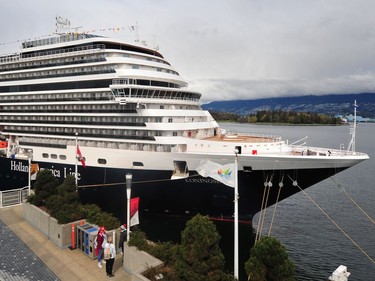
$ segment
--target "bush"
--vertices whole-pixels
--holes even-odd
[[[153,247],[147,239],[145,233],[141,231],[138,229],[137,229],[131,233],[129,243],[128,241],[129,246],[133,246],[137,247],[140,251],[144,251],[150,253],[150,255]]]
[[[51,212],[52,213],[56,212],[63,209],[64,207],[64,203],[61,199],[61,196],[57,195],[53,195],[51,196],[45,200],[45,205]]]
[[[259,281],[293,281],[295,280],[294,276],[295,268],[294,264],[289,260],[288,255],[286,251],[284,246],[275,238],[271,237],[264,237],[256,243],[250,251],[250,256],[249,260],[245,264],[245,268],[248,276],[248,280]]]
[[[93,217],[89,219],[87,219],[88,222],[94,224],[101,226],[103,226],[107,229],[117,229],[120,224],[120,223],[119,219],[113,216],[112,214],[101,211],[98,213]]]
[[[223,255],[219,246],[220,237],[213,222],[208,219],[210,218],[198,214],[187,223],[186,227],[182,233],[181,238],[182,243],[178,249],[176,260],[174,267],[177,274],[181,280],[186,281],[194,280],[197,281],[215,281],[234,280],[233,276],[224,272],[225,266],[225,260]]]
[[[103,212],[96,204],[82,205],[79,201],[79,195],[77,191],[77,187],[75,184],[75,178],[72,176],[68,176],[60,186],[57,179],[55,178],[50,170],[43,170],[38,173],[34,187],[35,194],[28,197],[28,202],[39,207],[45,206],[52,217],[56,218],[60,224],[67,223],[85,218],[91,223],[97,225],[104,226],[108,229],[116,229],[120,223],[119,219],[118,219],[111,214]]]
[[[161,243],[157,243],[152,249],[150,253],[151,254],[161,260],[165,262],[166,264],[171,265],[175,263],[176,259],[176,254],[178,250],[179,245],[174,244],[171,242],[165,242]]]
[[[70,222],[79,220],[84,219],[84,217],[82,213],[80,208],[80,204],[75,203],[73,204],[64,204],[63,208],[55,210],[51,215],[57,219],[60,224],[65,224]]]

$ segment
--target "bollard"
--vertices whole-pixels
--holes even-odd
[[[75,233],[75,227],[74,222],[72,225],[72,229],[71,234],[72,244],[71,248],[72,250],[76,248],[76,244]]]

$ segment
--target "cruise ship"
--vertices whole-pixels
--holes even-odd
[[[208,111],[202,110],[200,103],[201,93],[189,90],[187,83],[160,52],[136,42],[132,43],[91,34],[74,32],[57,34],[47,38],[23,42],[19,52],[0,56],[0,190],[8,190],[27,186],[32,173],[48,168],[61,182],[69,175],[76,176],[80,198],[85,203],[97,203],[106,210],[119,215],[125,208],[125,178],[128,173],[132,175],[131,197],[140,197],[140,211],[173,215],[189,216],[199,213],[215,218],[232,219],[234,210],[234,192],[232,188],[213,178],[201,176],[197,171],[202,159],[221,165],[236,163],[239,219],[250,223],[254,214],[265,208],[368,158],[367,154],[349,150],[312,147],[304,145],[290,144],[279,136],[265,135],[231,134],[222,129]],[[77,166],[77,146],[82,156]]]

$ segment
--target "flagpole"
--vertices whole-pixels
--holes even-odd
[[[75,142],[75,183],[77,187],[78,185],[78,159],[77,155],[78,147],[78,133],[74,134],[76,135]]]
[[[128,173],[127,175],[126,173],[126,184],[127,202],[127,242],[129,242],[130,234],[130,210],[131,190],[132,174]]]
[[[238,250],[239,246],[238,239],[238,201],[239,197],[238,190],[238,155],[239,151],[237,148],[234,150],[235,156],[235,178],[234,199],[234,276],[236,280],[239,280],[239,264],[238,259],[239,255]]]
[[[31,194],[31,156],[28,156],[29,171],[28,172],[28,196],[32,195]]]

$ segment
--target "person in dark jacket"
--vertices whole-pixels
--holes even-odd
[[[127,239],[127,226],[128,225],[125,224],[121,225],[120,229],[121,229],[119,241],[119,247],[121,251],[121,254],[125,253],[124,252],[123,248],[124,244],[124,243]]]

